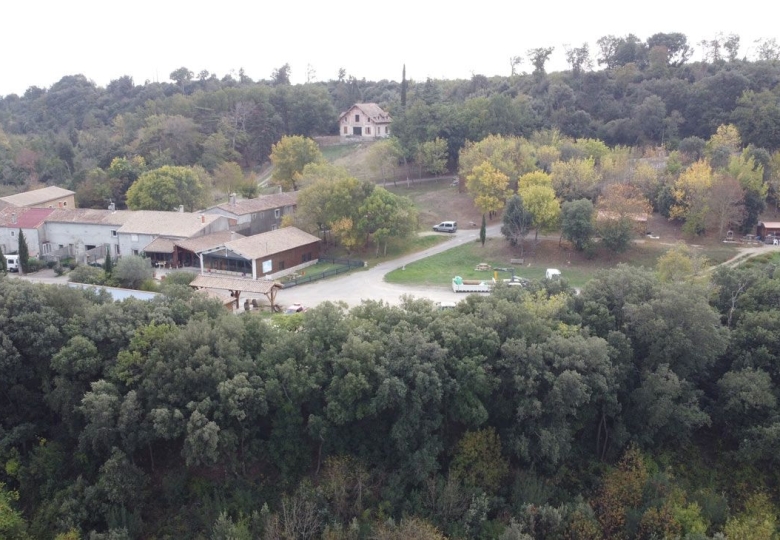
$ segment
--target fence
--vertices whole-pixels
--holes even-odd
[[[284,288],[290,288],[299,285],[315,281],[347,272],[354,268],[365,267],[365,261],[345,259],[326,258],[321,257],[317,263],[327,263],[340,265],[340,267],[330,269],[320,272],[315,271],[317,264],[308,268],[309,272],[304,276],[300,276],[284,281]]]

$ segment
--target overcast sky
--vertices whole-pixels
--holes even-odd
[[[595,58],[597,38],[611,34],[622,36],[633,33],[643,40],[658,32],[683,32],[699,53],[698,41],[733,32],[741,36],[741,56],[752,57],[756,38],[780,38],[777,22],[778,8],[771,2],[693,2],[682,0],[653,0],[643,3],[612,0],[589,2],[566,0],[475,2],[424,0],[398,0],[382,2],[332,1],[219,1],[139,0],[121,3],[102,0],[41,0],[34,2],[10,2],[3,6],[0,33],[0,95],[23,92],[30,86],[49,87],[65,75],[82,74],[101,86],[123,75],[130,75],[136,84],[169,80],[170,72],[185,66],[196,74],[205,69],[222,77],[241,68],[254,80],[268,78],[273,70],[289,62],[293,84],[305,82],[308,65],[316,72],[316,80],[335,79],[340,67],[358,78],[400,80],[402,67],[406,63],[407,77],[415,80],[469,78],[473,74],[510,75],[509,58],[536,47],[555,47],[547,71],[565,69],[564,46],[588,42]],[[527,61],[519,66],[519,71],[532,71]]]

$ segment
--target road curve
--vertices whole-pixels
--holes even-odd
[[[463,293],[454,293],[448,285],[436,286],[416,286],[392,284],[384,281],[384,275],[406,265],[470,242],[476,242],[479,237],[479,229],[458,230],[455,234],[443,233],[439,234],[450,236],[449,240],[428,249],[369,267],[367,270],[297,286],[288,290],[280,291],[276,300],[283,305],[299,302],[308,306],[315,306],[326,301],[344,301],[351,307],[357,306],[364,300],[380,300],[392,305],[400,304],[402,295],[410,295],[419,298],[426,298],[436,301],[457,301],[465,297]],[[500,223],[487,227],[487,235],[492,237],[500,234]]]

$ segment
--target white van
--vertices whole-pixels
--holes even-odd
[[[9,272],[18,272],[20,268],[19,263],[19,255],[4,255],[6,262],[6,267]]]
[[[550,268],[546,270],[546,279],[550,280],[559,279],[561,276],[561,272],[557,269]]]
[[[435,232],[446,232],[453,233],[457,231],[457,221],[444,221],[432,227]]]

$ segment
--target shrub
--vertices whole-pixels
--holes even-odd
[[[105,282],[105,274],[103,270],[86,265],[78,265],[69,273],[69,280],[72,282],[96,285],[103,285]]]
[[[122,287],[133,289],[139,289],[141,285],[144,281],[153,279],[154,273],[149,260],[139,256],[131,255],[122,257],[114,267],[112,275]]]
[[[45,265],[40,259],[34,258],[28,258],[26,272],[30,273],[39,271]]]

